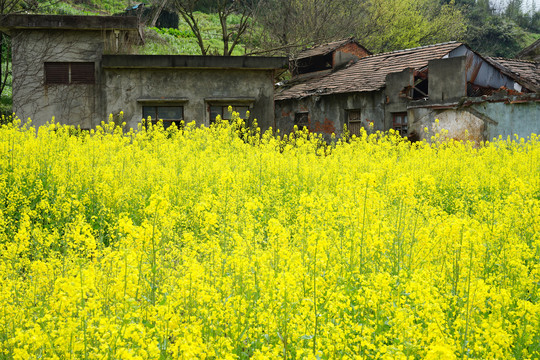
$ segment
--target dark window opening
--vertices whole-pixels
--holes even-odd
[[[319,71],[325,70],[332,69],[332,54],[328,54],[326,55],[309,57],[303,59],[293,60],[291,64],[293,75],[297,75]]]
[[[299,130],[303,130],[304,126],[305,127],[309,129],[309,113],[307,112],[297,112],[299,113],[295,113],[294,125],[296,125],[297,126]]]
[[[360,136],[361,129],[363,126],[362,127],[361,116],[361,111],[359,110],[349,110],[347,111],[348,121],[348,130],[351,136],[352,135]]]
[[[417,100],[427,98],[428,96],[428,88],[429,84],[428,83],[428,79],[423,79],[415,78],[415,85],[413,89],[413,99]]]
[[[62,84],[66,85],[73,84],[95,84],[95,66],[93,62],[47,62],[44,64],[45,72],[45,84]]]
[[[162,119],[164,128],[167,128],[173,124],[175,124],[179,129],[181,126],[181,122],[184,117],[183,110],[183,106],[143,106],[143,119],[147,119],[150,118],[152,123],[155,124]]]
[[[232,120],[232,112],[235,112],[239,113],[240,118],[246,120],[249,118],[248,114],[249,110],[249,106],[231,106],[233,111],[229,113],[229,106],[211,105],[210,108],[210,123],[214,123],[218,115],[225,120]]]
[[[470,97],[480,97],[485,95],[489,96],[493,94],[496,90],[492,88],[479,86],[471,83],[472,82],[468,82],[467,85],[467,96]]]
[[[393,129],[397,132],[398,132],[400,136],[405,137],[407,137],[408,133],[408,120],[407,113],[394,113],[393,116]]]

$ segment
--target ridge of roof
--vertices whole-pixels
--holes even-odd
[[[500,57],[486,57],[485,59],[491,64],[521,84],[533,91],[540,91],[540,72],[537,70],[540,69],[540,62],[518,59],[508,59]]]
[[[517,55],[518,56],[522,56],[535,48],[539,46],[540,46],[540,39],[538,39],[531,44],[520,51]]]
[[[512,59],[501,57],[493,57],[489,56],[486,58],[494,59],[492,60],[499,61],[518,62],[524,63],[539,64],[539,62],[533,60],[521,59]]]
[[[301,59],[313,56],[325,55],[328,54],[342,46],[351,43],[355,43],[364,49],[369,53],[371,53],[363,46],[353,37],[348,38],[334,41],[322,44],[317,45],[301,50],[293,59]]]
[[[415,51],[423,49],[435,47],[439,47],[443,45],[447,45],[454,44],[459,45],[463,45],[465,44],[457,41],[450,41],[448,42],[447,42],[432,44],[416,47],[412,48],[402,49],[386,52],[369,55],[370,56],[364,57],[367,58],[381,56],[400,53],[406,52]]]

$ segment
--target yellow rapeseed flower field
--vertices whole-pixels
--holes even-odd
[[[188,123],[182,130],[142,123],[138,131],[124,131],[110,122],[89,133],[53,123],[37,130],[18,121],[0,128],[0,359],[536,359],[540,358],[540,138],[534,134],[528,139],[501,139],[481,144],[446,141],[436,134],[432,142],[409,143],[394,134],[377,133],[328,144],[304,131],[283,137],[242,127],[237,118],[205,129]]]

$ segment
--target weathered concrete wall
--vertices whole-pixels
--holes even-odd
[[[13,110],[22,119],[32,118],[34,125],[39,126],[49,121],[54,116],[58,122],[71,125],[79,125],[83,128],[91,128],[103,120],[101,108],[100,75],[100,68],[99,63],[103,52],[108,50],[106,44],[116,47],[116,37],[113,31],[88,31],[44,30],[12,30],[13,58]],[[96,80],[95,84],[45,84],[44,62],[95,62]],[[127,45],[123,42],[128,39],[120,35],[118,41],[119,49]]]
[[[383,129],[386,130],[391,129],[393,125],[393,113],[407,112],[407,107],[408,99],[405,97],[400,95],[406,87],[412,87],[414,84],[414,69],[408,68],[400,72],[388,74],[386,78],[385,96],[386,96],[384,123]]]
[[[241,103],[253,99],[250,111],[252,119],[256,118],[260,127],[264,130],[274,125],[273,117],[274,111],[273,95],[274,91],[273,85],[274,75],[273,70],[257,70],[253,69],[235,70],[171,68],[167,69],[124,68],[105,68],[103,74],[103,98],[105,106],[100,116],[104,119],[109,113],[116,114],[123,110],[127,126],[136,128],[142,117],[142,107],[147,104],[140,99],[151,99],[167,101],[178,98],[187,100],[178,105],[184,106],[184,120],[187,122],[195,120],[198,125],[209,124],[210,120],[208,101],[225,105],[234,105],[236,98]]]
[[[505,138],[516,134],[520,137],[527,138],[531,133],[540,134],[540,101],[509,104],[502,102],[484,103],[471,105],[471,108],[475,110],[486,118],[485,140],[490,140],[501,135]]]
[[[414,132],[422,139],[430,140],[432,136],[443,129],[448,131],[446,137],[458,140],[467,140],[479,142],[484,140],[485,122],[480,118],[464,109],[456,109],[436,110],[428,108],[418,108],[409,111],[409,132]],[[428,132],[424,131],[427,127]],[[437,125],[436,120],[439,120]]]
[[[429,74],[429,80],[428,89],[429,100],[436,103],[449,102],[458,100],[463,97],[467,96],[466,61],[466,57],[457,57],[453,58],[432,60],[428,62]]]
[[[96,71],[98,71],[98,63],[103,51],[103,40],[100,32],[92,31],[68,31],[50,30],[44,31],[22,30],[13,32],[12,39],[13,52],[12,56],[13,66],[13,110],[22,119],[32,118],[34,125],[38,126],[50,121],[53,116],[62,123],[89,128],[92,124],[92,120],[97,118],[96,110],[99,99],[98,84],[92,85],[83,84],[69,85],[56,84],[52,85],[45,85],[44,62],[96,62]]]
[[[110,113],[116,114],[124,110],[127,125],[135,128],[142,118],[142,99],[159,98],[185,98],[189,101],[184,104],[184,116],[187,121],[195,120],[200,124],[209,124],[208,99],[212,98],[215,103],[229,105],[224,98],[231,98],[230,105],[235,104],[234,98],[243,98],[242,106],[251,98],[251,119],[256,118],[263,129],[273,126],[274,107],[273,103],[274,69],[277,62],[286,62],[272,58],[215,59],[211,57],[195,61],[210,61],[222,66],[229,60],[242,69],[218,69],[204,67],[193,69],[180,66],[160,69],[150,69],[143,66],[122,69],[102,68],[103,53],[124,53],[128,51],[133,40],[127,32],[110,30],[59,30],[41,29],[37,30],[12,30],[13,58],[13,107],[17,115],[24,119],[31,117],[35,126],[43,125],[54,117],[60,123],[78,126],[85,129],[93,128],[107,118]],[[45,84],[45,62],[95,62],[95,84]],[[266,64],[270,64],[268,69],[255,68]],[[175,61],[190,59],[175,57]]]
[[[384,120],[384,100],[385,96],[383,91],[371,92],[343,94],[339,94],[323,96],[313,96],[301,99],[292,99],[276,101],[275,112],[276,124],[277,128],[283,133],[290,133],[293,129],[294,125],[295,113],[300,112],[309,112],[309,130],[313,132],[324,134],[328,138],[333,133],[339,136],[343,131],[343,125],[347,123],[347,110],[360,110],[363,124],[367,128],[370,122],[374,122],[374,130],[385,130]]]
[[[444,129],[448,131],[447,137],[459,140],[469,140],[478,142],[493,139],[501,135],[505,138],[516,134],[520,137],[526,138],[533,133],[540,134],[540,102],[531,101],[523,103],[485,102],[455,109],[443,109],[439,110],[426,107],[409,109],[409,131],[414,131],[419,134],[421,139],[430,139],[432,135],[439,130]],[[423,130],[428,127],[428,134]],[[437,118],[439,120],[438,124],[434,123]]]

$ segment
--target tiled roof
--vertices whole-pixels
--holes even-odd
[[[342,46],[352,42],[357,42],[352,38],[336,41],[321,45],[316,46],[302,51],[295,56],[295,59],[299,59],[329,54]],[[360,44],[357,45],[361,46]]]
[[[275,99],[280,100],[306,97],[315,94],[324,95],[339,93],[375,91],[384,87],[386,75],[402,71],[407,68],[418,69],[427,66],[429,60],[439,59],[463,44],[456,42],[449,42],[416,48],[396,51],[374,55],[362,58],[348,67],[320,77],[309,78],[302,81],[292,81],[277,91]]]
[[[540,63],[532,61],[523,60],[509,59],[494,57],[487,58],[501,65],[509,70],[514,74],[515,74],[518,80],[521,80],[526,83],[531,83],[536,89],[540,89]]]

